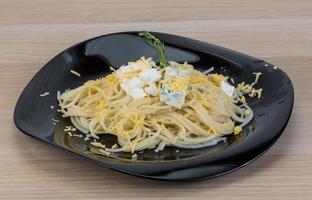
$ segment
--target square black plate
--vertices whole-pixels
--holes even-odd
[[[157,62],[158,56],[154,49],[143,39],[137,36],[138,32],[121,32],[97,37],[80,43],[71,47],[57,55],[38,72],[23,91],[16,105],[14,119],[16,126],[24,133],[38,139],[80,156],[99,165],[127,173],[143,177],[155,179],[180,181],[214,177],[228,173],[248,164],[264,153],[278,138],[282,133],[289,119],[293,107],[294,95],[292,83],[286,74],[281,69],[273,69],[272,65],[262,60],[228,49],[207,43],[179,36],[162,33],[153,33],[165,43],[169,59],[179,62],[187,61],[199,70],[204,70],[214,66],[216,72],[228,75],[233,78],[236,83],[244,81],[251,83],[255,77],[254,72],[263,72],[257,86],[264,89],[261,99],[248,99],[249,104],[254,111],[254,119],[243,129],[243,133],[237,136],[229,136],[225,142],[212,147],[197,149],[177,149],[173,147],[167,147],[162,151],[157,153],[151,150],[138,153],[138,161],[131,160],[131,155],[127,153],[116,154],[112,157],[107,157],[97,154],[83,138],[70,137],[64,133],[64,126],[70,124],[69,119],[63,119],[57,111],[56,92],[82,85],[85,81],[103,76],[110,73],[109,66],[116,68],[130,61],[135,61],[142,56],[153,57]],[[105,134],[101,139],[108,144],[114,144],[116,139]],[[80,78],[71,74],[69,70],[74,70],[82,74]],[[61,120],[56,126],[52,126],[52,118]],[[47,91],[51,93],[47,96],[40,97],[41,93]],[[50,109],[52,105],[56,109]]]

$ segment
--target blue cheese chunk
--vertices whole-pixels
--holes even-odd
[[[161,101],[167,103],[165,104],[170,105],[176,107],[180,109],[183,105],[185,100],[185,93],[179,92],[169,92],[167,88],[165,87],[163,87],[161,91],[160,98]]]

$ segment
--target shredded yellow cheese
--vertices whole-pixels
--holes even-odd
[[[119,80],[115,74],[111,74],[107,76],[106,75],[105,79],[107,82],[112,84],[116,84],[120,81]]]
[[[257,97],[258,99],[261,98],[262,93],[263,89],[261,88],[262,89],[258,89],[257,92],[258,96]]]
[[[241,126],[235,126],[234,129],[234,135],[238,135],[237,134],[241,133],[242,129]]]
[[[260,89],[256,89],[252,88],[251,92],[249,94],[250,98],[251,97],[257,96],[258,99],[261,98],[262,93],[263,89],[262,88]]]
[[[170,77],[166,79],[163,82],[168,85],[168,88],[173,91],[178,91],[180,92],[186,89],[186,87],[187,87],[190,80],[190,78],[188,77]]]
[[[212,81],[216,83],[217,85],[221,85],[222,80],[223,81],[226,81],[227,79],[228,78],[224,76],[219,74],[213,74],[209,77],[211,77]]]
[[[205,76],[204,76],[201,74],[192,74],[190,80],[191,78],[190,83],[192,84],[203,83],[205,80]]]
[[[247,116],[251,114],[251,111],[249,110],[245,110],[244,112],[245,116]]]
[[[239,102],[243,104],[247,103],[246,102],[246,98],[243,96],[239,98]]]
[[[244,82],[238,84],[235,90],[239,93],[246,94],[248,94],[248,96],[253,97],[257,96],[257,98],[261,98],[262,93],[263,89],[262,88],[258,89],[256,89],[253,87],[258,81],[258,80],[262,73],[260,72],[254,72],[253,74],[257,75],[256,76],[255,81],[253,83],[249,84],[247,84]],[[246,102],[245,99],[246,98],[241,97],[239,100],[239,102],[244,103]]]

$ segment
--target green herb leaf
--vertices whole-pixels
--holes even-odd
[[[163,68],[169,66],[169,62],[167,57],[166,55],[164,43],[160,41],[160,40],[150,33],[145,31],[144,32],[140,32],[138,35],[145,38],[151,46],[152,45],[156,49],[159,55],[160,63],[160,67]]]

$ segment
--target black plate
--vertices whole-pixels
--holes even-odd
[[[90,149],[89,143],[78,137],[70,137],[64,134],[64,125],[71,123],[67,119],[63,119],[56,111],[57,105],[56,92],[82,85],[85,81],[103,76],[110,72],[109,66],[118,67],[130,61],[135,61],[142,56],[158,58],[157,53],[145,40],[137,36],[137,32],[124,32],[101,36],[80,43],[64,51],[52,59],[39,71],[22,92],[15,109],[14,120],[17,127],[26,134],[80,156],[99,165],[127,173],[143,177],[155,179],[180,181],[214,177],[228,173],[248,164],[264,153],[278,138],[282,133],[289,119],[293,107],[294,95],[292,83],[286,74],[280,69],[275,70],[272,65],[262,60],[228,49],[203,42],[179,36],[161,33],[153,33],[166,44],[167,53],[170,59],[179,62],[187,61],[201,71],[214,66],[217,72],[232,76],[235,82],[252,82],[256,76],[252,72],[262,72],[261,78],[257,85],[265,90],[261,99],[247,99],[255,114],[253,121],[244,128],[243,133],[237,136],[229,136],[227,142],[221,143],[213,147],[189,150],[166,147],[162,152],[146,151],[138,154],[138,160],[133,161],[128,153],[119,153],[110,158],[96,154],[97,149]],[[115,138],[104,135],[107,145],[115,143]],[[70,73],[70,69],[82,73],[80,78]],[[51,118],[61,120],[54,128]],[[45,91],[49,91],[50,95],[43,97],[39,95]],[[56,109],[50,109],[51,104]]]

